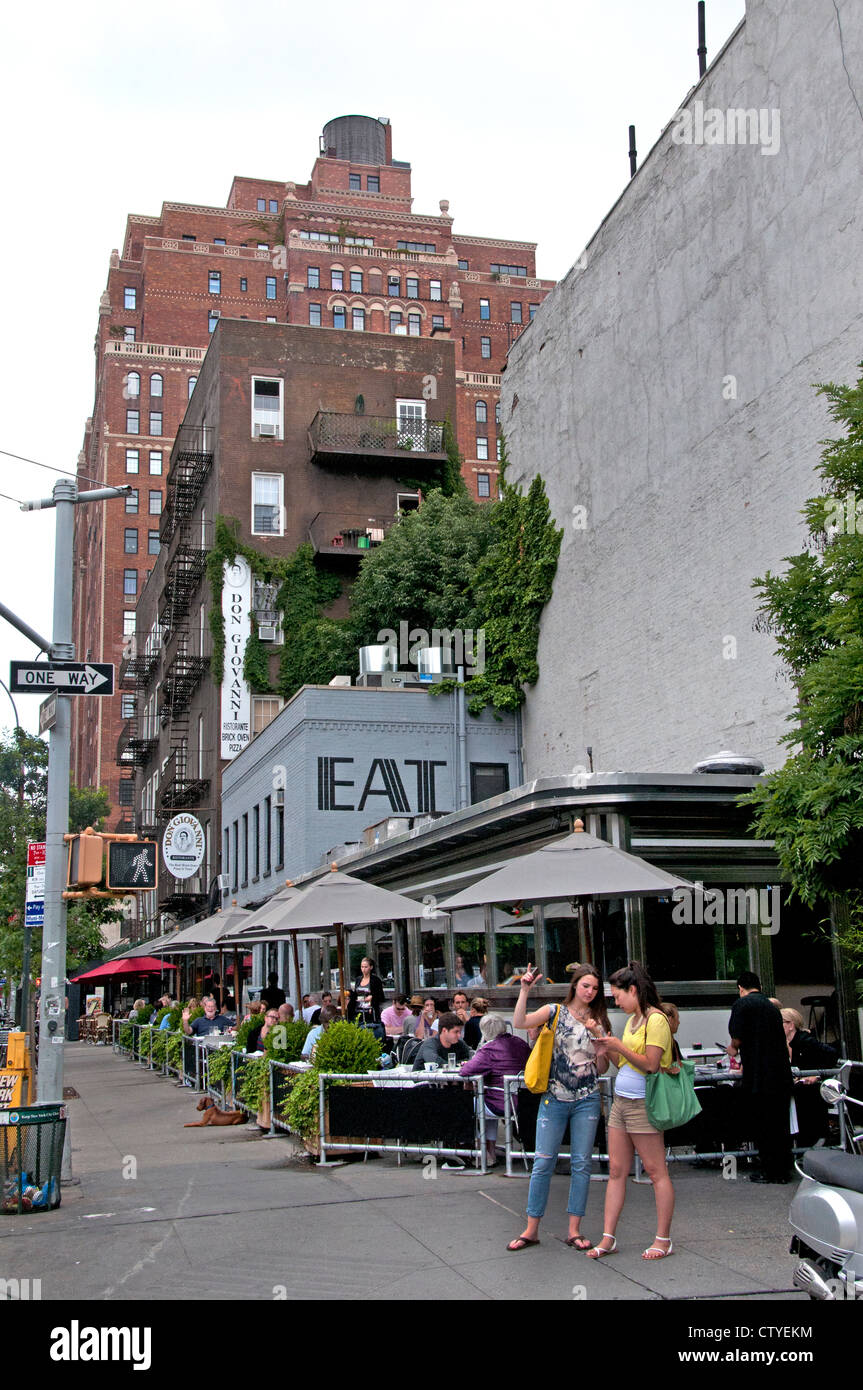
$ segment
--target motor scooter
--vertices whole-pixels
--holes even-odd
[[[790,1252],[804,1257],[795,1269],[791,1283],[817,1301],[863,1298],[863,1098],[863,1063],[841,1062],[839,1073],[821,1082],[820,1093],[827,1104],[837,1108],[841,1148],[816,1147],[805,1152],[795,1165],[802,1179],[791,1203],[789,1221],[795,1233]]]

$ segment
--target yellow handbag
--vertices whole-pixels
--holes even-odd
[[[558,1005],[553,1024],[547,1022],[543,1027],[532,1049],[524,1070],[525,1086],[533,1093],[544,1093],[548,1088],[555,1033],[560,1015],[560,1007]]]

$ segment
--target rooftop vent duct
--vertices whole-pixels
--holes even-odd
[[[732,750],[722,750],[697,764],[692,771],[697,774],[731,774],[747,776],[761,776],[764,772],[764,764],[758,759],[735,754]]]

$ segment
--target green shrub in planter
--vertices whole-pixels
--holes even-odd
[[[304,1043],[311,1026],[299,1018],[285,1023],[281,1023],[270,1030],[264,1040],[264,1046],[267,1057],[280,1062],[292,1062],[300,1060]]]
[[[246,1062],[241,1073],[238,1094],[243,1103],[256,1113],[265,1107],[269,1097],[269,1063],[266,1057],[254,1058]]]
[[[381,1043],[370,1030],[345,1021],[334,1022],[318,1039],[315,1048],[314,1066],[317,1070],[330,1073],[365,1073],[378,1069],[381,1053]]]
[[[183,1047],[183,1033],[176,1032],[167,1034],[166,1051],[166,1058],[169,1068],[173,1070],[180,1070],[182,1065]]]
[[[229,1082],[231,1074],[231,1057],[232,1049],[228,1047],[224,1047],[211,1051],[208,1060],[208,1077],[211,1084],[219,1084]]]
[[[248,1036],[253,1027],[259,1024],[262,1020],[260,1014],[240,1023],[237,1029],[235,1043],[235,1050],[244,1051],[246,1047]]]
[[[121,1026],[119,1030],[118,1040],[120,1048],[126,1050],[131,1050],[133,1039],[133,1032],[130,1022],[124,1022]]]
[[[317,1071],[312,1070],[297,1077],[293,1083],[280,1112],[292,1131],[304,1138],[311,1138],[319,1135],[319,1084]]]
[[[154,1064],[160,1067],[164,1065],[167,1053],[168,1032],[156,1029],[153,1033],[152,1040],[152,1059]]]
[[[170,1015],[173,1011],[167,1007],[162,1007],[157,1013],[153,1023],[154,1027],[159,1028],[166,1015]]]

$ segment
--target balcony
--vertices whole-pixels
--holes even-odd
[[[379,545],[394,522],[393,516],[382,518],[359,514],[319,512],[310,524],[308,534],[316,555],[353,560],[362,558]]]
[[[381,469],[402,472],[428,471],[445,461],[444,423],[392,417],[373,417],[347,413],[319,412],[312,421],[308,431],[311,460],[316,463]]]
[[[149,649],[142,653],[135,652],[124,658],[120,665],[119,672],[119,684],[124,685],[128,688],[141,689],[147,685],[158,668],[161,650],[161,645],[158,641],[152,644],[147,644]]]
[[[167,810],[204,805],[209,794],[210,780],[190,773],[184,748],[175,748],[168,760],[163,771],[159,794],[161,807]]]
[[[174,552],[166,570],[164,585],[160,598],[159,619],[163,629],[163,637],[166,641],[169,634],[173,632],[179,619],[188,613],[191,601],[200,586],[205,573],[207,550],[181,543]]]
[[[212,467],[215,432],[210,426],[182,426],[178,431],[174,444],[167,484],[165,507],[160,525],[160,539],[163,544],[169,543],[178,526],[189,519]]]
[[[188,708],[192,694],[202,679],[209,666],[210,657],[192,656],[183,651],[179,651],[165,670],[161,693],[161,701],[160,714],[167,714],[174,717]]]
[[[146,765],[158,743],[158,726],[154,721],[146,719],[129,718],[123,726],[117,743],[116,763],[123,768],[141,768]]]

